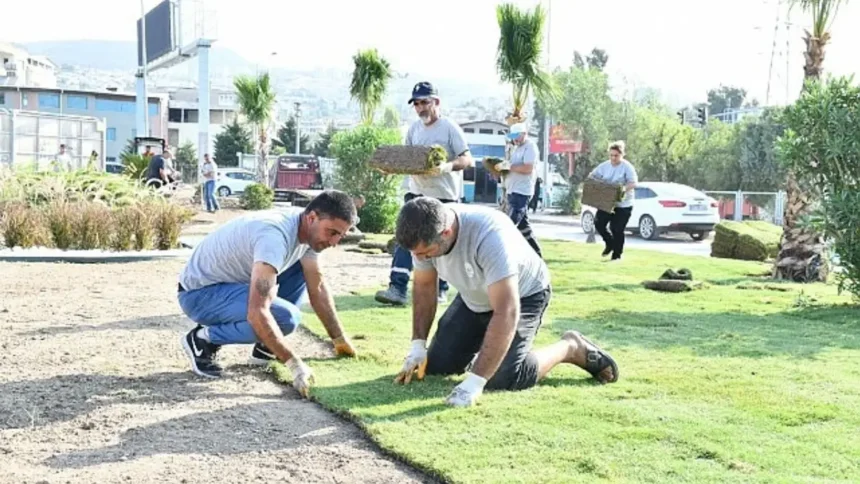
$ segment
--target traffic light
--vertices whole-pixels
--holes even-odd
[[[698,108],[697,109],[697,119],[699,123],[699,124],[703,126],[707,124],[708,114],[708,107],[706,106],[702,106]]]

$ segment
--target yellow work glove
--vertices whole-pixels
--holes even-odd
[[[396,383],[407,384],[411,381],[413,373],[417,371],[417,380],[423,380],[426,371],[427,359],[426,340],[413,340],[411,349],[404,361],[403,367],[394,380]]]

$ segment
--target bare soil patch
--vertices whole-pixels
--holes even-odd
[[[180,348],[179,339],[193,325],[180,311],[175,296],[175,281],[183,260],[95,265],[0,263],[0,460],[0,483],[152,482],[326,482],[408,483],[432,481],[381,453],[357,427],[300,398],[292,388],[276,384],[259,369],[245,366],[251,346],[229,346],[222,351],[227,376],[215,382],[194,377]],[[330,284],[338,294],[386,283],[390,257],[349,253],[332,248],[322,258]],[[290,337],[301,356],[331,356],[331,346],[302,331]]]

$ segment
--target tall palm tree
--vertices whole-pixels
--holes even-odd
[[[376,49],[361,50],[353,56],[354,67],[350,87],[350,96],[359,102],[362,122],[366,124],[372,124],[375,112],[383,101],[389,80],[394,76],[388,61],[380,55]]]
[[[268,73],[264,73],[255,78],[250,76],[239,76],[234,79],[234,85],[240,110],[248,122],[255,126],[259,134],[258,157],[256,176],[259,183],[269,187],[269,171],[267,161],[269,150],[269,141],[267,131],[271,122],[276,98]]]
[[[773,274],[775,278],[803,282],[826,281],[829,271],[828,264],[824,255],[823,237],[798,223],[809,211],[811,200],[803,180],[799,180],[794,171],[789,169],[786,191],[787,204],[784,211],[782,240],[779,253],[775,261]],[[848,0],[792,0],[792,7],[798,6],[812,17],[812,31],[805,30],[804,40],[806,47],[804,69],[804,89],[807,89],[807,83],[820,81],[822,73],[826,47],[831,37],[830,28],[840,5]]]
[[[500,34],[497,49],[496,65],[501,81],[511,83],[513,88],[513,109],[506,122],[511,125],[525,120],[523,110],[531,91],[541,99],[554,98],[556,92],[551,78],[542,68],[541,57],[546,19],[544,11],[539,4],[534,10],[522,10],[509,2],[497,6],[496,13]]]

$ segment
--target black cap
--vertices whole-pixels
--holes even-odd
[[[438,92],[432,84],[428,82],[418,82],[413,88],[412,93],[412,97],[409,99],[408,104],[412,104],[415,100],[422,99],[430,97],[438,97]]]

